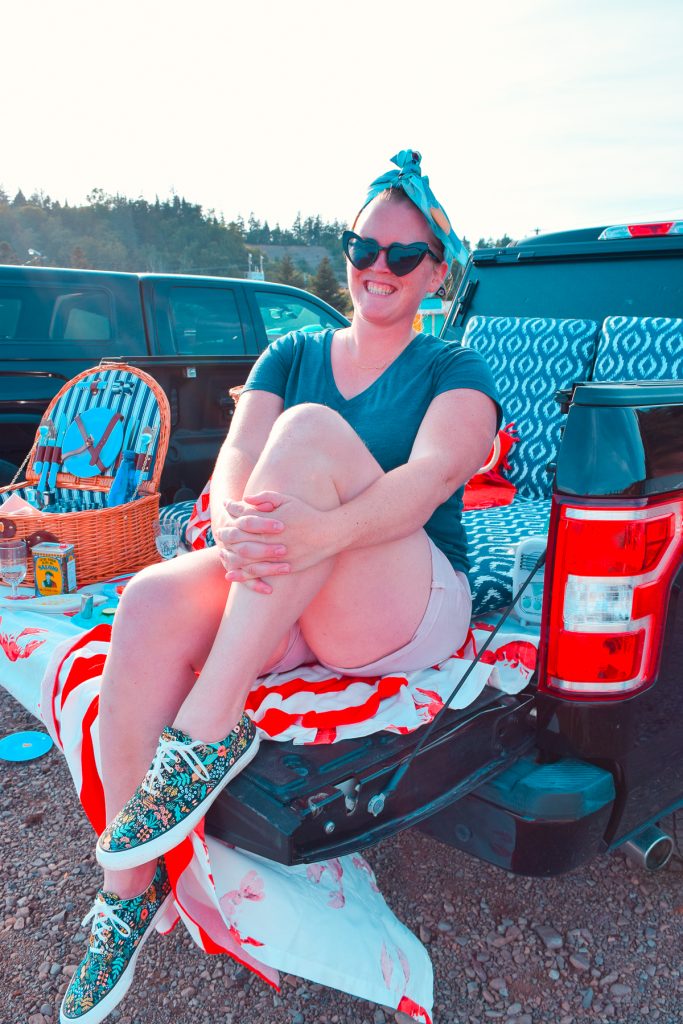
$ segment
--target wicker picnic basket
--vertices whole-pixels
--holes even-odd
[[[151,437],[146,454],[140,455],[137,464],[142,477],[135,499],[109,508],[104,504],[122,455],[100,475],[82,477],[63,471],[56,472],[55,491],[59,496],[68,495],[77,506],[81,497],[97,507],[61,513],[36,510],[35,514],[3,515],[3,505],[13,493],[23,497],[27,488],[35,488],[41,476],[36,467],[38,453],[45,457],[45,446],[41,444],[40,430],[27,459],[25,480],[0,489],[0,538],[24,539],[36,543],[47,533],[59,541],[75,544],[77,581],[79,586],[138,570],[147,565],[161,560],[154,542],[153,522],[158,516],[160,500],[159,483],[170,436],[170,412],[168,400],[160,385],[148,374],[124,363],[103,361],[99,366],[84,371],[66,383],[50,403],[43,417],[43,424],[51,422],[65,430],[65,419],[80,416],[92,408],[105,408],[119,418],[130,447],[137,451],[144,431]],[[32,560],[29,556],[26,583],[34,583]],[[58,459],[62,457],[61,448],[56,448]]]

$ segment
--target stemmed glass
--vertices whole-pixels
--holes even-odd
[[[27,571],[27,547],[24,540],[5,540],[0,542],[0,576],[4,582],[11,586],[11,599],[18,598],[17,588],[24,579]]]
[[[180,523],[169,520],[155,520],[153,526],[156,548],[163,560],[167,560],[172,559],[177,553],[180,542]]]

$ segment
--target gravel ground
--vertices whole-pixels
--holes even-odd
[[[619,855],[605,857],[564,877],[544,881],[513,876],[474,860],[414,831],[384,842],[367,853],[390,907],[420,936],[430,950],[436,973],[434,1024],[473,1024],[500,1019],[507,1024],[683,1023],[683,872],[680,861],[658,875],[641,874]],[[83,816],[62,756],[54,749],[42,759],[22,766],[0,762],[0,868],[3,885],[0,900],[0,1024],[57,1024],[60,999],[85,943],[80,923],[99,884],[93,835]],[[383,1008],[286,975],[279,995],[229,959],[205,956],[192,944],[182,926],[165,938],[154,936],[144,950],[132,990],[110,1019],[122,1024],[377,1024],[409,1020]],[[0,734],[35,727],[35,720],[0,689]]]

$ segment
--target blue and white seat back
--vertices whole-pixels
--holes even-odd
[[[498,389],[505,423],[513,421],[519,440],[511,452],[509,477],[522,496],[536,497],[550,496],[552,489],[552,476],[547,467],[556,460],[563,416],[555,397],[557,391],[588,377],[595,350],[597,323],[593,320],[517,317],[491,317],[473,316],[468,323],[462,343],[481,353],[489,365]]]
[[[157,398],[145,380],[126,370],[109,365],[100,369],[95,369],[69,388],[56,403],[52,411],[52,418],[58,429],[73,422],[77,415],[94,408],[104,408],[121,415],[124,426],[124,447],[134,450],[138,449],[143,431],[151,432],[152,442],[150,449],[150,475],[156,459],[160,433],[161,412]]]
[[[662,317],[610,316],[605,319],[601,331],[593,377],[595,381],[636,380],[666,380],[683,378],[683,319]]]

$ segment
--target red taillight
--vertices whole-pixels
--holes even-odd
[[[664,235],[668,234],[673,226],[674,222],[662,222],[656,223],[628,225],[628,231],[632,237],[640,237],[660,235]]]
[[[674,221],[613,225],[604,229],[599,236],[599,240],[606,240],[635,237],[636,238],[657,236],[678,235],[683,234],[683,221]]]
[[[671,580],[680,563],[683,550],[683,500],[644,501],[633,507],[586,507],[556,497],[551,520],[551,546],[548,557],[552,584],[545,595],[540,663],[541,669],[540,688],[570,697],[591,699],[629,695],[647,686],[655,679]]]

